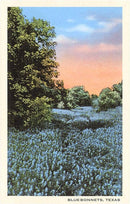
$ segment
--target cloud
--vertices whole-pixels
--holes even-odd
[[[59,54],[63,56],[68,55],[69,52],[71,56],[73,52],[76,57],[77,55],[77,59],[80,55],[83,59],[86,55],[87,57],[91,56],[98,55],[102,56],[102,58],[107,55],[116,56],[120,55],[121,57],[122,49],[122,44],[113,44],[109,42],[107,43],[100,42],[96,44],[86,44],[85,42],[81,44],[79,41],[74,40],[63,35],[59,35],[58,37],[57,35],[56,41],[58,44],[57,49]]]
[[[75,52],[80,53],[78,54],[84,53],[82,54],[87,53],[94,53],[92,54],[97,53],[105,53],[116,52],[120,52],[121,50],[121,45],[116,45],[104,43],[99,43],[101,44],[93,45],[81,45],[77,46],[77,49],[76,47]]]
[[[88,16],[84,19],[91,21],[96,20],[95,15],[90,15],[92,16]]]
[[[72,23],[76,21],[73,19],[67,19],[67,22]]]
[[[58,35],[56,38],[56,42],[60,44],[65,44],[63,45],[68,44],[75,44],[77,41],[67,37],[64,35]]]
[[[86,24],[79,24],[79,25],[66,29],[67,32],[76,32],[74,31],[80,32],[91,33],[95,30],[94,29],[90,27],[85,25]]]
[[[63,79],[66,88],[70,88],[77,85],[84,85],[86,89],[87,90],[88,90],[90,94],[94,93],[99,94],[102,89],[106,87],[110,87],[114,84],[120,82],[122,78],[122,60],[121,45],[109,43],[89,44],[81,44],[78,42],[74,42],[76,43],[65,46],[59,45],[57,51],[57,59],[60,65],[59,69],[60,75],[60,79]]]
[[[120,19],[112,19],[112,20],[108,22],[102,21],[98,22],[99,28],[98,27],[97,32],[109,32],[118,25],[122,23],[122,20]]]
[[[122,20],[120,19],[113,19],[110,21],[100,21],[98,22],[97,20],[97,27],[94,27],[88,26],[85,24],[79,24],[73,27],[69,28],[68,28],[64,31],[69,32],[79,32],[92,34],[95,33],[107,33],[111,32],[114,28],[122,23]],[[89,16],[85,19],[92,20],[90,21],[95,20],[97,19],[93,16]]]
[[[110,34],[108,35],[106,35],[105,41],[107,42],[111,42],[111,44],[122,44],[122,26],[120,23],[117,27],[116,25],[116,28],[112,30]]]
[[[58,61],[60,64],[59,70],[60,74],[60,78],[64,80],[64,83],[66,88],[70,88],[77,85],[84,85],[86,89],[87,90],[88,90],[90,94],[94,93],[98,94],[103,88],[107,87],[111,87],[114,83],[119,82],[121,81],[122,75],[122,63],[121,65],[122,58],[120,54],[116,52],[114,52],[118,50],[118,45],[117,47],[110,45],[104,44],[100,44],[95,46],[87,45],[86,46],[82,45],[74,44],[71,48],[67,46],[63,48],[66,48],[64,49],[58,50]]]

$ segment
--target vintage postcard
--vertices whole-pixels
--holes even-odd
[[[1,75],[1,100],[0,104],[1,112],[0,158],[1,168],[0,173],[1,177],[0,186],[0,203],[5,204],[14,204],[21,203],[36,204],[63,203],[67,204],[78,203],[87,204],[91,203],[96,204],[104,204],[111,203],[128,204],[130,201],[130,172],[130,165],[129,160],[130,152],[129,148],[130,140],[129,135],[130,107],[129,103],[130,99],[130,90],[129,85],[130,73],[129,69],[130,37],[130,2],[126,0],[99,0],[95,1],[75,0],[66,1],[60,0],[47,1],[3,0],[0,4],[1,13],[0,18],[1,26],[0,35],[1,63],[0,67]]]

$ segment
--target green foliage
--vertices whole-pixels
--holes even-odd
[[[21,101],[20,99],[15,102],[15,105],[17,109],[17,111],[13,111],[9,112],[8,120],[9,122],[9,126],[16,126],[14,127],[22,129],[25,128],[29,128],[44,127],[47,121],[51,121],[51,106],[49,105],[50,99],[45,96],[41,97],[42,98],[37,97],[33,100],[31,100],[28,98],[21,98]]]
[[[57,106],[57,108],[62,109],[64,109],[65,108],[63,100],[62,102],[61,100]]]
[[[118,92],[121,98],[122,98],[122,81],[121,83],[115,84],[113,85],[112,89],[117,92]]]
[[[99,105],[98,100],[98,98],[91,101],[92,108],[93,107],[96,109],[98,109]]]
[[[95,94],[92,94],[91,97],[91,101],[95,100],[99,97]]]
[[[92,94],[91,97],[91,104],[94,108],[98,108],[98,96],[96,94]]]
[[[47,121],[51,121],[51,114],[50,105],[48,105],[49,99],[44,96],[45,97],[38,98],[40,97],[36,97],[33,101],[30,102],[30,111],[29,113],[26,121],[24,121],[25,124],[24,125],[28,127],[43,127],[44,125]]]
[[[99,96],[98,100],[99,110],[106,110],[110,108],[113,108],[117,106],[121,105],[121,98],[118,92],[109,88],[106,88],[102,90]]]
[[[46,114],[49,108],[47,104],[52,102],[46,100],[45,96],[51,98],[53,95],[52,90],[55,86],[55,79],[57,78],[58,74],[57,70],[58,64],[56,61],[55,43],[53,39],[55,35],[54,27],[50,26],[50,24],[46,21],[39,19],[34,19],[30,22],[22,16],[22,10],[16,7],[8,8],[8,98],[9,126],[12,125],[16,127],[21,126],[26,123],[27,125],[28,113],[33,115],[33,121],[38,121],[34,119],[34,111],[31,112],[31,108],[33,103],[35,104],[36,100],[39,99],[39,111],[42,110],[42,117],[45,112],[45,117],[47,120]],[[41,104],[43,100],[43,107]],[[45,102],[43,99],[44,96]],[[34,124],[34,122],[31,123]]]
[[[67,100],[67,108],[71,109],[76,107],[79,106],[89,106],[91,103],[90,96],[88,92],[89,91],[85,91],[83,86],[77,86],[75,87],[74,87],[68,91]]]
[[[64,88],[64,82],[61,80],[56,80],[55,86],[55,90],[54,88],[52,95],[53,101],[53,107],[58,108],[65,108],[67,93],[67,89]]]

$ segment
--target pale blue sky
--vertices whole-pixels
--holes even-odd
[[[53,25],[55,28],[56,33],[57,37],[60,36],[64,36],[67,38],[79,41],[79,43],[84,42],[84,41],[90,44],[102,42],[100,43],[111,42],[116,44],[117,43],[121,43],[121,29],[122,23],[121,25],[122,15],[122,8],[118,7],[63,7],[23,7],[23,13],[26,17],[27,19],[31,20],[33,17],[38,18],[49,21],[51,25]],[[112,39],[112,35],[116,36],[116,38]]]

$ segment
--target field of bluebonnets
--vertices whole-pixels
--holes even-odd
[[[121,196],[122,194],[122,109],[119,105],[118,107],[106,111],[96,112],[94,108],[90,107],[81,107],[71,110],[53,109],[53,119],[49,126],[43,129],[37,129],[34,131],[29,130],[23,131],[16,130],[15,128],[10,128],[8,134],[8,195],[46,196]]]

